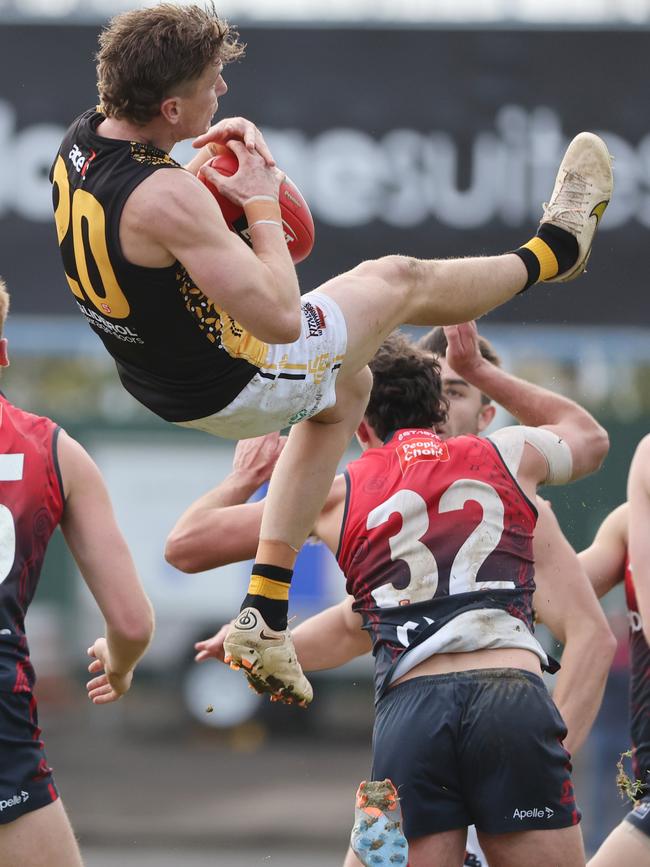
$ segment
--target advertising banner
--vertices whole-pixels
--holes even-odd
[[[425,258],[493,254],[517,247],[533,234],[568,139],[584,128],[602,133],[616,159],[616,189],[587,275],[573,285],[538,288],[489,316],[492,322],[642,324],[649,320],[643,254],[650,225],[650,121],[646,106],[647,33],[630,31],[462,30],[242,28],[248,56],[225,72],[230,91],[221,99],[221,114],[249,116],[263,128],[277,161],[303,191],[316,219],[316,247],[299,269],[304,291],[368,258],[399,252]],[[4,25],[0,67],[0,225],[2,248],[0,272],[11,286],[14,312],[74,315],[74,301],[65,281],[56,246],[48,172],[65,128],[75,116],[96,102],[94,62],[97,26]],[[173,153],[182,160],[192,149],[185,145]]]

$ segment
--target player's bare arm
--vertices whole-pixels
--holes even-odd
[[[583,744],[590,730],[599,708],[616,646],[616,641],[584,570],[575,552],[562,533],[556,518],[548,504],[537,498],[539,514],[534,537],[535,577],[537,589],[534,595],[534,603],[537,619],[545,625],[559,642],[564,645],[560,670],[556,677],[553,698],[569,731],[563,744],[570,753],[575,753]]]
[[[629,553],[634,587],[639,611],[643,624],[643,629],[646,641],[650,641],[650,534],[647,530],[650,526],[650,435],[639,442],[631,465],[628,479],[629,527]]]
[[[131,263],[145,267],[166,268],[179,259],[201,290],[218,306],[226,311],[256,337],[267,342],[284,342],[294,340],[299,330],[299,290],[295,269],[287,249],[283,232],[274,225],[261,224],[252,231],[253,251],[229,230],[215,201],[205,187],[188,171],[158,171],[142,182],[129,197],[123,211],[120,227],[120,240],[124,254]],[[263,190],[250,195],[273,195],[262,191],[273,188],[272,184],[261,185],[251,183],[251,189]]]
[[[299,624],[292,632],[294,643],[300,664],[307,671],[315,671],[335,668],[341,666],[355,658],[371,651],[372,643],[368,633],[362,629],[362,617],[352,609],[353,598],[349,596],[338,604],[330,607]]]
[[[106,621],[106,637],[98,639],[88,652],[94,659],[88,669],[97,676],[88,683],[89,696],[97,705],[114,701],[130,688],[133,669],[149,644],[153,631],[153,611],[138,577],[130,552],[116,522],[106,487],[98,468],[80,444],[62,431],[58,441],[58,454],[66,499],[61,527],[68,546]]]
[[[181,516],[167,538],[165,556],[168,562],[183,572],[194,573],[254,557],[258,542],[264,504],[263,500],[250,503],[246,501],[269,479],[287,438],[273,432],[265,436],[240,440],[235,450],[232,472],[214,488],[190,506]]]
[[[628,503],[623,503],[607,516],[600,526],[592,543],[588,548],[578,554],[580,560],[590,579],[596,595],[600,598],[624,580],[625,567],[628,548]]]
[[[543,428],[553,433],[567,444],[571,453],[571,477],[555,482],[560,483],[580,478],[598,469],[607,454],[609,441],[607,433],[587,410],[568,398],[513,376],[482,358],[478,345],[475,323],[466,323],[462,325],[445,327],[448,344],[446,358],[452,368],[513,415],[524,425]],[[546,481],[543,476],[543,462],[547,459],[532,454],[536,450],[528,444],[524,451],[530,455],[525,460],[539,465],[536,474],[542,473],[541,482]]]

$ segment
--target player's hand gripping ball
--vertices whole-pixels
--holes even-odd
[[[294,183],[287,177],[281,184],[279,192],[279,201],[286,242],[293,262],[298,263],[307,258],[313,248],[315,231],[313,219],[309,208],[304,198]],[[251,239],[246,216],[242,208],[222,195],[206,178],[198,176],[214,196],[230,229],[236,233],[251,247]],[[210,161],[209,165],[221,174],[228,176],[235,174],[238,168],[238,160],[231,150],[226,149]]]

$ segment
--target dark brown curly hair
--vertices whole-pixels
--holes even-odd
[[[176,87],[195,82],[210,64],[220,61],[225,64],[242,57],[245,47],[239,40],[238,33],[225,21],[219,18],[212,3],[203,8],[197,5],[180,6],[170,3],[162,3],[153,7],[129,11],[115,16],[99,36],[100,49],[96,56],[98,90],[101,110],[106,116],[146,124],[158,115],[161,103]]]
[[[373,377],[373,385],[365,416],[377,435],[383,440],[393,431],[405,428],[432,428],[446,420],[448,403],[442,392],[439,366],[432,354],[421,349],[411,342],[403,332],[395,331],[383,343],[369,364]]]

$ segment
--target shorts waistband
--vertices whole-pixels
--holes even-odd
[[[386,693],[386,697],[405,688],[420,688],[425,684],[433,686],[447,683],[486,682],[497,680],[521,680],[522,677],[534,685],[545,688],[542,677],[525,669],[505,667],[507,668],[481,669],[472,669],[456,672],[451,672],[442,674],[417,676],[389,688]]]

